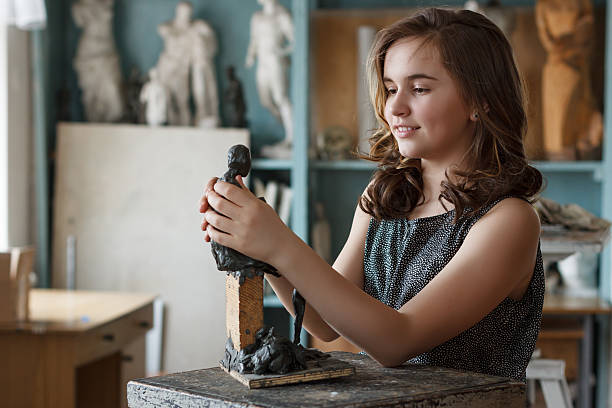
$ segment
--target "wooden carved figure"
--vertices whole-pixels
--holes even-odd
[[[548,54],[542,75],[543,126],[544,147],[549,159],[557,160],[586,159],[596,158],[601,147],[603,130],[601,113],[596,109],[592,91],[589,71],[590,45],[593,35],[593,12],[590,0],[538,0],[536,7],[536,21],[540,39]]]

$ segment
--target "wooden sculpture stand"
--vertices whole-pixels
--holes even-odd
[[[263,325],[263,276],[257,276],[250,278],[245,278],[241,285],[240,280],[229,273],[226,278],[226,331],[227,337],[231,339],[236,350],[240,350],[255,341],[255,334]]]
[[[255,335],[259,329],[263,327],[263,276],[257,276],[250,278],[245,278],[241,284],[240,279],[229,273],[226,278],[226,331],[234,346],[234,349],[238,351],[255,342]],[[279,385],[299,383],[347,376],[355,373],[355,369],[348,363],[332,358],[309,363],[307,370],[295,371],[284,374],[267,374],[263,375],[251,374],[244,374],[221,367],[243,384],[250,388],[261,388]]]

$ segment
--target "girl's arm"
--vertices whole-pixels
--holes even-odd
[[[469,328],[482,319],[505,298],[511,295],[520,297],[526,288],[534,269],[540,229],[539,219],[531,206],[523,200],[510,198],[502,201],[492,209],[472,227],[459,251],[439,274],[417,295],[397,311],[368,295],[360,288],[336,272],[309,247],[286,227],[269,206],[265,206],[249,192],[227,183],[217,183],[208,198],[212,206],[220,210],[226,217],[209,211],[205,214],[209,224],[208,233],[215,241],[272,264],[307,299],[329,326],[385,366],[395,366],[448,340]]]
[[[361,290],[363,289],[363,263],[365,239],[370,220],[370,216],[364,212],[357,206],[349,236],[344,246],[333,265],[332,269],[338,273],[351,283]],[[303,325],[306,330],[311,334],[324,341],[332,341],[339,337],[337,332],[326,323],[312,306],[307,302]],[[292,302],[292,292],[294,287],[284,276],[276,277],[270,275],[266,275],[267,280],[288,312],[295,317],[295,313]]]

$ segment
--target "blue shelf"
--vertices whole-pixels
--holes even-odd
[[[350,170],[371,171],[376,168],[376,163],[363,160],[346,160],[328,161],[319,160],[311,162],[311,167],[316,170]]]
[[[552,162],[544,161],[539,161],[531,163],[542,172],[550,174],[553,173],[561,173],[576,174],[581,173],[586,174],[590,174],[594,182],[602,182],[604,177],[603,170],[604,167],[602,161],[550,161]]]
[[[253,159],[252,162],[252,168],[256,170],[291,170],[293,166],[293,160],[265,159]]]
[[[537,161],[532,163],[535,167],[542,171],[555,172],[594,172],[601,171],[603,166],[601,161]]]
[[[541,171],[546,172],[564,172],[575,173],[590,172],[596,175],[602,173],[603,165],[601,161],[536,161],[531,163],[533,165]],[[376,163],[363,160],[347,160],[329,161],[317,160],[311,162],[311,168],[317,170],[361,170],[370,171],[376,169]]]

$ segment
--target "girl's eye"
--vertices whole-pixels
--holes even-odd
[[[414,89],[413,87],[413,92],[418,95],[420,95],[425,94],[428,90],[429,89],[419,87],[415,87]]]
[[[394,88],[387,88],[386,91],[388,95],[393,95],[397,93],[397,90]]]

